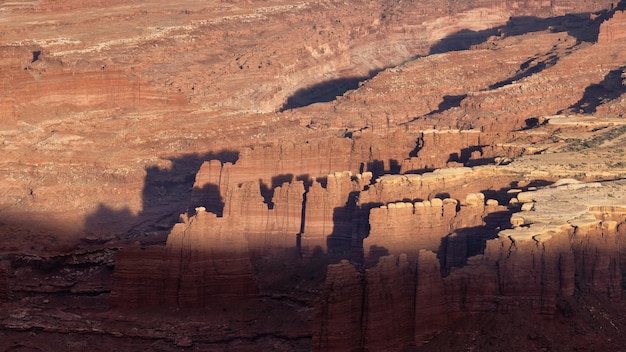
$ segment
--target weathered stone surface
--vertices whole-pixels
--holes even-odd
[[[303,181],[296,181],[292,183],[286,182],[273,190],[273,196],[270,204],[266,204],[261,196],[258,182],[249,182],[229,190],[226,201],[225,218],[232,222],[242,223],[242,232],[247,241],[251,252],[257,254],[270,253],[278,249],[293,248],[297,246],[297,236],[301,232],[303,199],[305,189]]]
[[[466,205],[468,194],[484,192],[498,193],[501,189],[506,189],[521,178],[519,173],[506,167],[484,166],[476,166],[474,167],[456,167],[439,169],[421,174],[386,175],[377,179],[375,183],[359,195],[359,204],[363,206],[369,204],[385,204],[400,201],[416,201],[431,200],[435,198],[448,198],[460,200],[460,204]],[[475,181],[481,179],[480,183]]]
[[[0,145],[0,257],[11,260],[10,293],[0,315],[0,349],[67,349],[74,340],[78,349],[169,350],[187,347],[202,350],[310,350],[312,330],[317,349],[412,350],[460,317],[506,313],[517,330],[520,315],[532,325],[543,320],[527,311],[554,318],[564,313],[563,301],[583,300],[576,315],[552,325],[565,336],[577,335],[603,342],[586,350],[619,350],[623,346],[621,305],[623,301],[624,235],[623,188],[567,183],[567,190],[535,188],[565,177],[588,181],[625,179],[623,124],[626,108],[623,2],[597,1],[432,1],[423,7],[407,1],[335,1],[300,3],[284,0],[207,3],[184,1],[172,4],[157,0],[139,3],[65,0],[4,2],[0,47]],[[108,252],[122,248],[116,260],[112,298],[117,307],[199,307],[225,301],[229,312],[206,314],[196,320],[181,315],[135,316],[119,310],[105,318],[113,263],[72,261],[95,247]],[[504,334],[511,344],[492,349],[550,349],[549,339]],[[320,267],[345,257],[351,260],[332,267],[323,293]],[[492,328],[477,325],[452,336],[488,336]],[[324,300],[313,330],[311,306],[317,294]],[[562,338],[559,349],[573,349],[580,340]],[[597,303],[605,299],[615,306],[603,311]],[[472,342],[458,345],[475,350],[487,349]],[[589,202],[568,201],[565,192]],[[254,275],[267,275],[258,289]],[[184,222],[174,226],[179,214],[187,212]]]
[[[339,264],[329,265],[320,304],[316,311],[312,349],[321,351],[350,349],[356,346],[361,346],[363,319],[362,315],[364,295],[364,289],[360,273],[347,261],[343,261]]]
[[[379,257],[378,265],[362,274],[368,294],[355,292],[354,296],[367,300],[360,312],[364,317],[377,317],[378,309],[389,302],[411,306],[406,302],[414,302],[414,316],[402,315],[405,326],[415,326],[413,340],[416,345],[421,345],[456,319],[473,313],[488,312],[510,313],[522,310],[550,316],[556,314],[558,299],[573,296],[577,289],[616,302],[623,299],[622,278],[623,253],[619,244],[623,242],[625,185],[622,181],[599,183],[583,183],[573,180],[567,180],[530,192],[522,192],[517,195],[522,201],[535,203],[533,209],[512,215],[521,218],[523,226],[500,231],[497,238],[487,239],[484,250],[444,270],[442,264],[463,256],[452,247],[448,252],[451,256],[447,258],[441,248],[419,250],[411,262],[405,254]],[[391,341],[387,346],[393,350],[402,349],[400,341],[408,341],[404,329],[396,328],[393,335],[382,327],[380,335],[375,335],[369,324],[379,325],[376,319],[361,322],[361,346],[381,348],[378,344],[386,336]],[[371,210],[372,236],[382,235],[375,224],[381,213],[387,215],[393,211],[399,218],[380,223],[399,224],[418,213],[413,203],[391,203],[384,207]],[[326,292],[344,292],[341,280],[330,276],[325,285]],[[415,240],[408,239],[403,242],[409,254]],[[484,204],[476,205],[470,202],[462,208],[485,208]],[[395,276],[403,277],[402,283],[390,284]],[[396,306],[390,305],[388,311],[390,315],[396,314]],[[403,249],[391,247],[394,255]],[[323,303],[321,309],[333,309]],[[380,286],[394,288],[388,292]],[[406,308],[398,308],[397,312],[406,312]],[[386,229],[390,233],[402,231]],[[318,350],[327,350],[323,345]],[[332,286],[328,280],[335,280]]]
[[[365,271],[365,279],[367,283],[365,295],[366,300],[364,341],[366,348],[373,350],[401,350],[415,347],[413,335],[415,322],[413,311],[416,303],[413,298],[416,271],[414,266],[410,263],[406,255],[392,256],[381,257],[377,266]]]
[[[626,12],[622,11],[616,11],[613,15],[608,21],[603,22],[600,26],[598,37],[598,43],[602,44],[623,41],[626,37]]]
[[[435,198],[430,201],[426,201],[413,203],[409,202],[390,203],[379,208],[375,208],[370,211],[370,234],[363,242],[366,258],[379,256],[383,254],[407,254],[411,259],[415,259],[420,250],[424,249],[436,251],[441,247],[442,238],[450,233],[454,219],[457,214],[457,201],[446,201],[445,205],[441,199]],[[375,263],[375,258],[371,258]]]
[[[230,304],[253,297],[258,293],[258,288],[252,272],[247,243],[242,232],[241,224],[221,218],[199,207],[196,215],[175,226],[169,236],[165,247],[153,246],[142,249],[137,246],[121,251],[116,259],[116,269],[113,282],[112,297],[115,306],[122,308],[159,307],[166,308],[176,307],[185,308],[202,307],[222,302]]]
[[[304,219],[304,231],[301,237],[301,247],[304,255],[310,256],[316,253],[332,250],[340,252],[350,250],[352,243],[352,235],[353,231],[352,216],[355,209],[355,196],[360,190],[358,179],[352,181],[353,175],[349,172],[338,172],[327,176],[325,188],[317,179],[311,185],[306,195],[306,207]]]

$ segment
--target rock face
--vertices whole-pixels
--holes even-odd
[[[626,29],[626,12],[622,11],[618,11],[614,13],[612,18],[607,21],[602,23],[599,30],[598,43],[604,44],[605,43],[617,42],[626,38],[626,34],[625,34],[624,29]]]
[[[0,47],[0,78],[7,88],[0,91],[0,308],[0,349],[163,350],[413,350],[428,345],[439,333],[492,315],[516,328],[526,318],[530,326],[556,320],[553,336],[580,336],[557,346],[565,350],[577,348],[582,336],[603,342],[586,350],[621,350],[626,343],[622,335],[625,257],[624,182],[626,171],[624,160],[626,101],[625,1],[428,1],[351,1],[297,2],[286,0],[144,2],[59,0],[3,2]],[[524,334],[501,334],[511,343],[496,350],[549,350],[542,339]],[[498,329],[478,324],[447,336],[476,339]],[[490,350],[469,342],[438,350]],[[584,313],[571,317],[568,304]],[[130,313],[147,308],[151,314]]]
[[[350,342],[358,341],[361,349],[373,349],[402,350],[411,346],[420,345],[457,318],[480,312],[494,312],[509,313],[520,309],[546,315],[554,315],[557,309],[557,299],[574,295],[575,288],[615,301],[622,301],[622,267],[623,255],[619,245],[623,239],[624,225],[624,182],[585,184],[567,181],[537,191],[520,193],[517,198],[533,206],[511,217],[514,228],[501,231],[496,238],[487,240],[483,253],[467,258],[467,263],[455,266],[450,272],[442,271],[442,250],[432,250],[417,237],[405,239],[410,261],[406,254],[394,254],[401,251],[400,247],[391,247],[390,255],[381,257],[375,267],[358,273],[364,290],[354,289],[356,267],[352,272],[344,262],[341,271],[328,275],[325,286],[325,296],[334,297],[334,292],[344,292],[342,301],[364,300],[359,311],[346,312],[343,305],[342,318],[361,323],[353,330],[362,332],[359,337],[352,337]],[[352,348],[356,345],[332,345],[323,343],[332,332],[320,328],[331,324],[323,319],[332,316],[336,306],[323,299],[319,308],[325,315],[318,315],[314,332],[320,344],[313,347],[321,351]],[[417,207],[387,207],[380,212],[407,212],[398,219],[409,219],[418,212]],[[347,279],[343,275],[350,276],[353,299],[345,297]],[[597,189],[618,190],[619,196],[605,197]],[[371,221],[377,222],[378,211],[372,211]],[[387,316],[384,324],[381,313]]]
[[[328,266],[327,277],[322,298],[323,305],[321,309],[316,311],[316,322],[319,322],[318,329],[323,332],[314,336],[312,344],[314,350],[332,350],[349,349],[361,345],[363,318],[360,314],[364,303],[364,289],[360,275],[354,267],[347,260],[337,264]],[[335,284],[342,281],[342,285]]]
[[[196,215],[175,226],[169,236],[165,247],[151,246],[145,249],[138,246],[125,249],[119,253],[116,259],[116,269],[113,282],[112,297],[115,306],[121,308],[160,307],[176,307],[185,308],[202,307],[215,304],[232,304],[255,296],[259,292],[252,272],[247,243],[242,233],[241,224],[229,221],[199,208]]]
[[[330,174],[326,180],[326,187],[324,187],[316,180],[309,189],[306,196],[306,208],[301,247],[303,254],[308,256],[320,251],[334,250],[339,252],[349,250],[352,245],[353,226],[352,221],[356,196],[363,186],[367,184],[368,175],[364,178],[359,174],[354,181],[350,172]]]
[[[415,291],[416,267],[409,262],[406,255],[382,257],[377,266],[366,271],[365,278],[366,286],[365,297],[367,306],[366,310],[364,335],[370,337],[366,343],[372,350],[405,350],[411,347],[415,347],[413,336],[415,326],[413,292]]]

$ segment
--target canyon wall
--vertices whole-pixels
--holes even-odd
[[[411,247],[406,248],[412,255],[406,256],[401,249],[392,246],[389,255],[380,257],[376,265],[363,271],[348,262],[329,267],[324,296],[320,303],[314,333],[314,349],[322,351],[354,348],[400,350],[421,344],[456,319],[476,312],[495,312],[508,313],[521,310],[550,316],[555,314],[559,297],[571,297],[577,288],[612,301],[622,301],[622,285],[623,255],[620,244],[624,241],[624,209],[620,202],[598,196],[598,186],[608,190],[624,186],[623,182],[603,184],[563,184],[533,192],[522,192],[518,196],[525,205],[524,211],[513,215],[511,219],[514,228],[501,231],[496,238],[486,240],[484,250],[455,265],[448,271],[442,271],[444,248],[429,249],[427,244],[420,249],[420,238],[405,241]],[[357,331],[361,334],[344,341],[334,331],[325,329],[338,311],[342,312],[342,321],[355,325],[351,331]],[[409,212],[403,218],[412,217],[412,207],[393,207],[372,211],[372,235],[379,211]],[[364,301],[359,310],[354,311],[351,304],[356,301]],[[349,279],[351,295],[344,294],[349,286],[342,283]],[[415,234],[425,229],[421,225]],[[381,313],[388,318],[381,319]],[[571,193],[575,188],[577,195]]]
[[[257,294],[258,290],[251,266],[247,242],[243,236],[240,223],[229,221],[199,208],[193,217],[186,218],[172,229],[165,246],[150,246],[142,249],[139,244],[124,249],[117,254],[115,272],[113,277],[112,298],[113,306],[121,308],[131,308],[154,307],[170,308],[174,307],[185,308],[203,307],[215,304],[235,304],[239,301],[249,299]]]
[[[33,24],[45,17],[50,4],[43,3],[30,10],[18,6],[8,8],[25,27],[7,27],[1,76],[13,86],[0,95],[7,159],[2,175],[7,191],[3,199],[12,222],[48,225],[80,237],[84,231],[95,235],[154,230],[148,224],[157,222],[166,229],[189,204],[172,185],[197,172],[190,168],[177,175],[177,160],[205,161],[201,152],[227,150],[239,152],[232,183],[262,180],[266,203],[273,189],[292,179],[321,178],[338,171],[372,172],[375,178],[385,173],[427,172],[435,168],[486,163],[493,158],[531,153],[537,150],[505,143],[540,116],[558,113],[577,104],[587,87],[601,81],[622,60],[620,45],[609,45],[605,38],[588,48],[595,38],[582,38],[576,28],[583,26],[591,34],[602,15],[591,24],[585,12],[609,8],[610,2],[545,4],[534,1],[495,4],[481,1],[462,4],[434,4],[427,8],[410,3],[360,4],[373,10],[367,19],[359,17],[343,2],[272,7],[225,3],[219,10],[186,1],[182,13],[169,8],[151,12],[142,5],[102,9],[116,31],[101,28],[91,37],[83,37],[86,20],[99,23],[91,12],[81,21],[67,23],[67,34],[59,38],[53,23],[67,21],[59,16]],[[151,185],[147,180],[156,166],[170,176],[168,185]],[[598,29],[602,33],[619,33],[620,11]],[[472,37],[470,50],[447,52],[461,48],[445,38],[457,32],[464,43]],[[302,45],[292,48],[277,47],[281,34]],[[263,22],[262,40],[249,33],[249,25]],[[450,47],[439,54],[424,56],[441,41]],[[346,84],[354,91],[339,90],[328,97],[321,93]],[[329,104],[313,104],[297,109],[285,109],[310,103],[330,100]],[[79,11],[85,4],[74,3],[67,8]],[[540,138],[527,133],[528,146]],[[211,9],[216,11],[214,22],[206,18]],[[612,35],[612,43],[621,42],[620,36]],[[295,24],[284,34],[286,22]],[[155,24],[166,18],[168,26]],[[525,15],[537,18],[508,19]],[[596,67],[581,72],[577,67]],[[302,15],[311,9],[312,18]],[[577,79],[568,79],[576,71]]]
[[[0,144],[3,150],[0,173],[0,350],[35,349],[76,335],[80,349],[311,350],[414,350],[453,324],[490,312],[515,322],[520,314],[534,323],[563,314],[563,301],[585,297],[623,305],[625,218],[623,181],[582,184],[558,178],[571,177],[589,181],[624,179],[624,143],[626,36],[624,2],[555,0],[492,1],[353,1],[295,2],[286,0],[142,2],[66,0],[4,3],[0,47]],[[615,306],[609,314],[580,305],[594,317],[600,339],[623,341]],[[564,324],[575,335],[584,315]],[[474,328],[471,338],[489,334],[493,329]]]
[[[599,30],[598,39],[598,43],[602,44],[607,43],[616,42],[622,40],[626,37],[626,12],[622,11],[616,11],[610,19],[602,23]]]
[[[370,233],[363,241],[366,258],[379,256],[383,254],[406,254],[410,260],[414,260],[420,251],[425,249],[435,252],[449,253],[450,263],[466,258],[468,253],[479,253],[481,248],[467,248],[467,238],[489,236],[486,232],[504,224],[498,223],[490,224],[491,228],[485,228],[485,218],[493,214],[508,213],[508,207],[498,205],[497,201],[491,200],[485,204],[484,195],[480,193],[476,194],[472,193],[467,195],[467,200],[460,206],[458,200],[449,198],[444,199],[434,198],[428,201],[390,203],[377,208],[372,208],[369,215]]]

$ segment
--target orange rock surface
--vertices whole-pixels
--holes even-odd
[[[626,3],[607,1],[350,1],[298,2],[286,0],[200,2],[46,1],[13,1],[0,5],[0,151],[0,350],[146,350],[389,350],[545,350],[554,349],[619,350],[623,348],[624,269],[626,146]]]

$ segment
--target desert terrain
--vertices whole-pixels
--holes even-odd
[[[626,351],[626,127],[626,1],[413,1],[409,0],[300,2],[283,0],[144,2],[19,0],[0,3],[0,351],[503,351]]]

